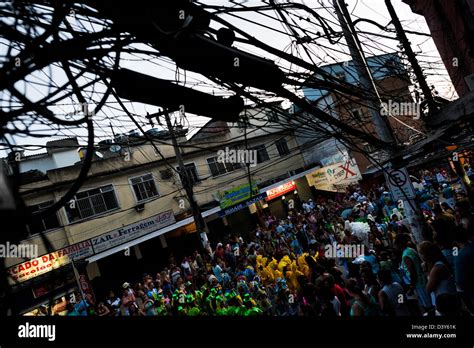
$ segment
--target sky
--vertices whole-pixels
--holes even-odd
[[[310,57],[287,35],[288,28],[278,21],[276,12],[265,12],[266,16],[255,12],[239,12],[234,15],[223,14],[222,18],[269,45],[307,60],[312,59],[319,66],[350,59],[344,39],[340,44],[332,45],[325,39],[319,39],[307,47],[311,50]],[[146,55],[136,55],[122,54],[120,66],[157,77],[171,80],[182,85],[193,87],[211,94],[226,96],[232,94],[214,85],[198,74],[177,69],[173,62],[168,59],[151,58]],[[440,95],[448,99],[457,98],[432,39],[425,36],[407,34],[427,76],[427,82],[435,86]],[[117,135],[137,128],[124,113],[113,98],[109,98],[105,106],[95,117],[97,142],[112,137],[112,132]],[[391,20],[383,0],[346,0],[352,19],[367,18],[375,21],[384,26]],[[44,126],[35,125],[31,128],[38,134],[52,134],[53,138],[37,138],[29,137],[9,139],[19,145],[40,145],[36,147],[28,147],[27,155],[45,151],[42,147],[47,141],[65,137],[74,134],[79,136],[80,143],[86,144],[86,130],[76,128],[69,130],[62,129],[52,132]],[[65,80],[64,71],[52,65],[51,70],[45,69],[30,76],[28,83],[17,83],[17,87],[33,100],[41,99],[48,91],[45,87],[31,82],[44,83],[48,77],[57,85],[61,85]],[[429,30],[423,17],[412,13],[409,6],[398,0],[392,0],[393,5],[405,29],[428,34]],[[370,56],[397,51],[397,41],[361,33],[359,36],[366,56]],[[340,31],[332,6],[332,0],[294,0],[313,8],[336,31]],[[145,114],[157,112],[157,107],[138,103],[125,102],[126,106],[144,128],[148,129],[152,127],[145,118]],[[264,51],[248,45],[236,43],[235,46],[245,51],[273,60],[284,69],[294,70],[295,67]],[[262,1],[258,0],[225,1],[221,0],[202,0],[198,2],[208,5],[241,7],[262,5]],[[202,117],[188,114],[186,120],[176,118],[176,122],[182,122],[193,134],[209,119]],[[294,12],[295,25],[312,33],[318,32],[318,27],[303,19],[309,15],[300,11]],[[64,101],[51,108],[60,118],[78,109],[77,103]],[[99,98],[99,93],[105,90],[104,85],[97,84],[87,90],[92,106]],[[383,33],[378,27],[361,21],[356,28],[363,32]],[[72,25],[79,25],[83,23],[71,17],[70,21]],[[150,50],[145,44],[134,47]],[[213,22],[211,26],[216,29],[222,26]],[[0,156],[5,156],[6,151],[0,149]],[[4,44],[0,49],[0,56],[5,48]],[[4,100],[1,104],[3,109],[6,105]],[[288,1],[277,1],[277,3],[288,3]],[[98,29],[95,25],[87,29]],[[6,94],[1,99],[9,99]],[[316,23],[315,18],[309,18]],[[82,79],[83,84],[88,80]]]

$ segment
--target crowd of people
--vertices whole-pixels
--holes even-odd
[[[474,311],[474,229],[471,206],[463,190],[441,172],[425,172],[416,189],[418,202],[422,208],[425,220],[422,242],[415,239],[413,228],[406,217],[403,202],[395,202],[385,186],[364,190],[356,186],[330,198],[311,199],[290,210],[284,219],[269,214],[264,219],[264,224],[245,236],[233,235],[214,246],[212,250],[196,251],[178,262],[173,259],[168,267],[155,274],[144,274],[141,281],[133,284],[123,282],[120,293],[111,292],[93,306],[83,299],[68,306],[68,315],[129,316],[197,316],[201,315],[236,316],[270,315],[281,316],[301,315],[330,317],[365,316],[426,316],[472,315]],[[336,245],[362,247],[357,255],[327,253]]]

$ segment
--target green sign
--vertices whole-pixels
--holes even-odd
[[[251,198],[252,196],[249,188],[249,184],[247,183],[235,187],[229,190],[227,190],[222,193],[219,192],[220,197],[220,208],[223,209]],[[252,190],[254,193],[257,189],[256,182],[252,182]]]

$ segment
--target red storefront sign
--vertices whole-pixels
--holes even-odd
[[[79,274],[79,281],[81,288],[82,292],[88,301],[93,304],[95,303],[94,293],[93,293],[91,284],[87,275],[84,271]]]
[[[294,181],[289,181],[291,182],[286,183],[267,191],[267,197],[264,199],[267,201],[271,200],[284,194],[292,191],[296,190],[296,185]]]
[[[8,279],[11,285],[29,280],[38,276],[59,268],[68,264],[73,260],[79,260],[93,255],[92,245],[90,240],[85,240],[87,241],[80,242],[31,260],[19,264],[11,267],[7,271],[10,276]]]

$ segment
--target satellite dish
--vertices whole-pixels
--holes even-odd
[[[120,152],[121,150],[121,146],[117,144],[113,144],[115,145],[111,145],[109,149],[111,152],[116,153]]]

